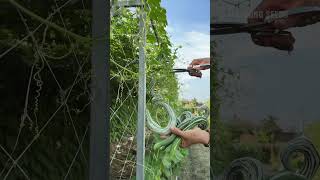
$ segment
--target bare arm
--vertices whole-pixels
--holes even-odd
[[[202,65],[206,64],[210,65],[210,58],[206,57],[208,58],[203,58],[195,59],[189,64],[188,68],[194,68],[192,69],[203,70],[211,68],[209,67],[203,67],[199,66]]]

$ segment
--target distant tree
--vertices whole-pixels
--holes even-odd
[[[278,118],[275,117],[271,115],[268,116],[263,120],[261,129],[258,132],[258,141],[266,144],[269,150],[270,154],[270,161],[274,169],[277,169],[279,165],[277,161],[276,149],[275,144],[276,139],[275,138],[276,133],[277,133],[282,131],[278,124],[277,125]]]
[[[197,106],[198,104],[197,100],[198,99],[194,98],[191,100],[191,104],[194,106]]]
[[[278,120],[279,119],[271,115],[268,116],[268,117],[263,120],[262,126],[262,130],[268,134],[269,135],[274,134],[281,131],[281,129],[278,125],[277,122]]]

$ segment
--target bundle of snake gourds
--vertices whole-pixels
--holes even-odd
[[[173,178],[172,177],[174,174],[179,172],[181,162],[188,155],[188,150],[180,147],[181,138],[175,135],[170,133],[170,127],[176,127],[184,131],[192,129],[197,126],[203,129],[207,128],[208,124],[208,119],[209,113],[208,108],[201,107],[206,111],[204,116],[194,116],[191,112],[187,111],[183,112],[180,116],[176,116],[174,110],[166,103],[162,99],[158,97],[154,97],[152,101],[154,106],[156,105],[164,108],[166,112],[169,116],[167,126],[162,128],[158,123],[154,121],[150,114],[149,110],[146,110],[146,119],[148,128],[156,134],[166,135],[169,137],[165,139],[156,138],[154,146],[152,150],[153,151],[152,160],[148,161],[149,165],[149,171],[145,173],[150,175],[149,179],[160,180]]]
[[[170,128],[175,127],[176,127],[184,131],[192,129],[196,127],[197,126],[202,129],[206,129],[208,125],[208,120],[209,112],[207,107],[202,107],[205,111],[205,115],[203,116],[194,116],[191,112],[187,111],[183,112],[180,116],[176,116],[174,111],[167,103],[163,102],[161,98],[153,98],[153,100],[154,104],[163,107],[166,111],[169,116],[169,120],[167,125],[166,127],[162,127],[156,122],[155,122],[151,116],[150,112],[147,109],[146,114],[147,125],[149,129],[155,133],[163,135],[170,135],[169,137],[165,139],[158,142],[154,145],[154,149],[165,149],[170,145],[172,144],[177,145],[180,143],[181,139],[182,138],[178,137],[174,134],[170,134]]]

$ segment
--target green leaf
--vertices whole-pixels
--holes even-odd
[[[170,168],[171,164],[171,163],[168,156],[165,156],[162,160],[162,162],[165,168]]]

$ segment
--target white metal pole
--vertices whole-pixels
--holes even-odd
[[[139,31],[140,33],[139,54],[139,81],[138,102],[138,111],[137,132],[137,157],[136,174],[137,180],[144,180],[144,172],[145,150],[145,123],[146,101],[146,69],[145,56],[146,34],[146,29],[145,27],[146,15],[144,11],[144,7],[142,5],[140,15]],[[139,2],[136,3],[141,3],[141,1],[139,0],[138,0]]]

